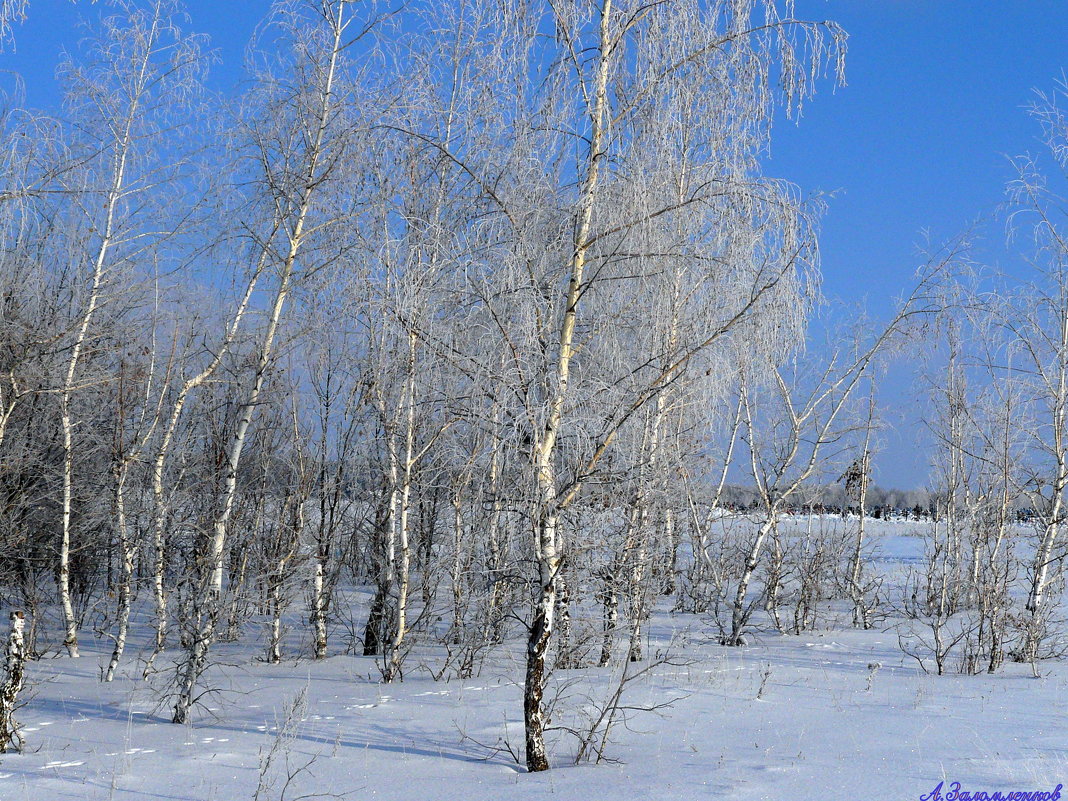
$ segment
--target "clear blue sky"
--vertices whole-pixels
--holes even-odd
[[[864,299],[873,315],[888,314],[893,297],[903,291],[919,261],[916,250],[925,228],[937,242],[960,232],[979,216],[993,211],[1004,198],[1004,187],[1013,175],[1008,157],[1041,150],[1039,127],[1026,113],[1036,88],[1051,92],[1068,67],[1068,4],[1062,0],[972,1],[958,0],[797,0],[799,15],[837,20],[850,35],[846,87],[822,92],[807,108],[798,126],[785,122],[775,130],[768,172],[793,181],[807,191],[835,192],[823,221],[821,242],[825,293],[851,301]],[[905,370],[898,369],[885,384],[882,398],[890,403],[895,430],[884,435],[885,449],[877,461],[877,482],[909,488],[923,484],[929,471],[924,448],[915,445],[921,431]],[[978,254],[1011,272],[1016,268],[1004,248],[1004,225],[996,223],[986,229],[987,241]]]
[[[798,16],[836,20],[850,33],[846,86],[833,91],[826,82],[798,125],[785,121],[776,126],[768,173],[796,182],[805,192],[835,192],[824,220],[821,244],[826,294],[852,302],[865,300],[874,316],[886,315],[894,297],[905,289],[918,263],[916,247],[924,228],[937,240],[953,235],[1000,202],[1011,171],[1006,157],[1039,148],[1038,129],[1025,113],[1035,88],[1050,90],[1068,66],[1068,4],[1063,0],[968,1],[964,0],[797,0]],[[77,44],[79,17],[104,13],[106,6],[66,0],[31,0],[29,21],[16,30],[16,47],[0,53],[0,69],[24,76],[29,105],[48,108],[58,101],[53,75],[59,49]],[[223,62],[214,68],[213,84],[222,89],[238,80],[244,46],[269,5],[268,0],[188,0],[192,29],[208,33]],[[903,374],[897,370],[883,395],[895,409],[896,432],[888,433],[876,476],[881,484],[922,486],[928,473],[922,450],[912,441],[916,426],[907,409],[914,409]],[[1000,228],[991,234],[991,257],[1003,258]]]

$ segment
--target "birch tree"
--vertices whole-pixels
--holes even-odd
[[[867,413],[863,425],[864,436],[859,455],[842,476],[847,498],[856,505],[858,518],[856,534],[852,546],[848,569],[848,582],[850,595],[853,602],[853,623],[867,629],[873,626],[870,618],[872,604],[867,597],[869,589],[864,577],[864,553],[866,532],[868,491],[872,475],[873,431],[876,425],[876,389],[874,376],[869,376],[869,392]]]
[[[158,373],[156,347],[154,340],[148,350],[147,364],[130,366],[124,361],[120,361],[115,400],[115,429],[113,442],[114,518],[119,547],[120,573],[117,590],[117,628],[114,647],[103,678],[106,683],[112,681],[125,648],[133,599],[135,564],[141,543],[130,527],[128,516],[128,487],[132,468],[138,462],[161,417],[163,394],[157,388],[157,384],[166,384]],[[158,322],[153,319],[150,323],[154,330]]]
[[[0,682],[0,753],[5,753],[13,745],[17,751],[22,749],[23,741],[19,725],[14,716],[25,679],[26,646],[24,637],[25,615],[20,609],[10,612],[10,631],[6,642],[4,672]]]
[[[207,664],[208,652],[215,637],[222,592],[227,534],[237,492],[238,472],[249,429],[275,355],[283,314],[303,265],[297,259],[310,250],[306,272],[320,266],[323,256],[305,245],[352,213],[351,195],[336,192],[335,182],[352,144],[351,110],[345,106],[351,96],[345,82],[345,52],[370,29],[342,2],[308,3],[278,5],[274,17],[281,43],[290,47],[291,57],[276,68],[281,74],[261,73],[248,101],[250,110],[241,130],[249,163],[262,194],[252,209],[260,214],[248,222],[253,265],[264,255],[273,279],[266,306],[265,318],[251,375],[243,390],[235,425],[226,451],[224,481],[203,566],[204,574],[196,603],[198,622],[179,674],[173,722],[184,723],[196,698],[196,685]]]
[[[1031,440],[1032,466],[1028,488],[1040,521],[1037,543],[1029,573],[1029,590],[1025,608],[1030,617],[1021,651],[1023,659],[1034,662],[1043,639],[1049,611],[1047,591],[1053,577],[1060,572],[1062,560],[1056,553],[1062,531],[1068,481],[1068,241],[1060,224],[1061,209],[1037,158],[1023,157],[1015,161],[1019,176],[1010,187],[1013,230],[1026,241],[1035,276],[1017,296],[1017,306],[1005,321],[1020,348],[1017,366],[1031,375],[1036,399],[1034,435]],[[1064,147],[1068,129],[1060,95],[1043,96],[1032,113],[1044,127],[1046,147],[1059,170],[1068,168]]]
[[[873,368],[873,361],[896,343],[916,317],[927,317],[937,308],[936,289],[959,259],[959,244],[953,242],[923,268],[916,286],[902,301],[892,320],[872,334],[865,333],[866,325],[860,324],[845,344],[831,345],[821,365],[806,363],[803,356],[792,357],[782,364],[773,365],[766,384],[762,384],[760,365],[749,364],[743,372],[741,394],[750,473],[760,500],[761,512],[757,529],[743,548],[742,563],[733,594],[730,624],[723,643],[734,646],[745,645],[744,632],[754,609],[749,587],[760,563],[766,542],[774,537],[784,509],[815,476],[842,455],[842,441],[857,425],[849,416],[854,393]]]
[[[413,616],[410,602],[414,549],[412,523],[417,472],[451,422],[442,417],[438,384],[439,364],[427,351],[426,342],[440,339],[434,309],[440,296],[438,284],[446,255],[440,236],[447,183],[422,174],[403,162],[405,175],[385,179],[392,202],[379,211],[379,222],[388,233],[376,241],[374,260],[382,267],[367,313],[369,351],[366,369],[369,387],[368,396],[380,429],[386,502],[380,591],[376,597],[368,620],[390,617],[382,638],[385,644],[383,679],[388,682],[401,677],[404,647]]]
[[[349,359],[355,354],[360,355],[359,340],[346,326],[339,331],[329,329],[327,313],[320,318],[325,334],[311,342],[308,371],[312,394],[316,402],[317,449],[314,458],[313,502],[317,512],[312,526],[313,554],[309,606],[315,659],[326,658],[328,645],[328,620],[346,548],[341,538],[355,512],[356,500],[349,491],[364,423],[358,368],[350,368]],[[336,309],[338,318],[344,318],[343,313],[334,304],[324,304],[325,310]]]
[[[469,122],[450,140],[410,131],[448,159],[474,184],[490,217],[481,219],[480,241],[503,243],[494,274],[469,274],[470,292],[483,303],[485,329],[494,330],[510,360],[505,372],[526,447],[531,548],[537,567],[537,592],[528,636],[524,707],[527,767],[533,771],[548,769],[543,700],[547,653],[554,626],[556,582],[564,552],[559,516],[575,502],[622,430],[677,374],[723,338],[742,320],[782,301],[800,285],[812,252],[803,214],[785,186],[759,179],[756,157],[766,139],[773,108],[772,71],[781,68],[784,103],[795,108],[828,62],[838,69],[845,35],[831,23],[803,22],[770,3],[669,3],[651,6],[608,2],[542,4],[491,11],[477,3],[464,6],[453,29],[471,33],[463,73],[473,82],[492,64],[494,85],[509,87],[465,111]],[[688,294],[687,314],[704,307],[676,358],[653,365],[647,360],[617,362],[593,383],[591,371],[610,334],[609,288],[623,290],[629,277],[653,269],[639,260],[651,237],[692,258],[687,278],[701,288]],[[672,146],[673,134],[684,129],[704,132],[682,158]],[[726,234],[746,231],[732,246]],[[561,442],[574,442],[564,460]]]
[[[75,458],[75,430],[79,423],[73,403],[80,386],[79,372],[85,351],[95,341],[94,327],[103,309],[144,256],[175,232],[173,228],[157,227],[158,204],[179,181],[185,162],[166,147],[175,115],[186,109],[186,100],[195,90],[202,64],[198,38],[184,34],[175,24],[176,5],[168,0],[159,0],[142,8],[131,3],[119,5],[120,14],[103,19],[100,37],[89,45],[87,62],[68,61],[62,68],[79,137],[71,147],[79,156],[80,168],[60,176],[62,196],[73,202],[83,232],[70,242],[69,272],[83,277],[68,345],[68,355],[58,391],[62,434],[62,509],[59,542],[58,583],[65,628],[64,643],[71,657],[78,657],[77,620],[69,592]]]

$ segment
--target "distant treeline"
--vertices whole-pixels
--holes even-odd
[[[865,514],[874,519],[932,520],[939,518],[946,504],[944,494],[922,489],[904,490],[873,485],[868,488],[865,500]],[[841,484],[822,484],[812,486],[796,496],[795,502],[784,507],[784,513],[793,515],[806,514],[859,515],[860,510],[854,498],[850,498]],[[761,502],[755,488],[738,485],[728,485],[723,489],[722,506],[737,513],[761,509]],[[1019,502],[1015,508],[1016,519],[1022,523],[1036,517],[1036,511]]]

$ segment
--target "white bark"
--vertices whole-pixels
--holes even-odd
[[[161,76],[156,61],[167,44],[162,39],[174,33],[161,6],[156,4],[150,11],[146,22],[139,22],[120,34],[128,36],[128,41],[102,42],[110,47],[130,47],[121,67],[117,66],[119,59],[113,55],[108,69],[123,70],[109,77],[117,86],[87,84],[79,88],[104,118],[89,123],[103,129],[101,141],[94,144],[98,157],[110,160],[106,183],[81,206],[87,211],[97,240],[84,305],[75,328],[60,394],[63,463],[61,528],[58,571],[60,604],[63,610],[65,633],[64,643],[71,657],[78,657],[77,625],[70,592],[70,562],[73,509],[74,432],[80,421],[74,419],[73,401],[78,389],[77,375],[100,308],[105,301],[108,273],[116,267],[113,251],[117,246],[128,245],[149,234],[142,230],[146,222],[129,215],[142,201],[140,195],[154,184],[143,185],[130,174],[131,164],[139,154],[145,135],[138,129],[152,101],[161,102]],[[104,198],[99,218],[89,210],[98,196]],[[109,92],[115,96],[102,101]]]
[[[539,496],[535,532],[535,550],[540,590],[528,639],[524,698],[526,763],[528,771],[535,772],[550,768],[545,747],[543,696],[545,676],[545,658],[553,628],[556,598],[555,580],[560,568],[562,551],[558,536],[559,499],[554,464],[557,440],[564,421],[563,410],[567,400],[576,325],[584,286],[584,275],[591,232],[594,206],[599,184],[601,163],[605,154],[608,76],[613,46],[610,34],[612,0],[603,0],[599,9],[600,24],[597,51],[597,65],[590,109],[590,143],[584,171],[565,305],[556,348],[556,365],[553,394],[544,428],[539,434],[534,451],[534,467]]]
[[[60,397],[63,459],[61,531],[58,572],[60,602],[63,610],[65,632],[64,645],[72,658],[78,657],[77,621],[74,614],[69,584],[71,537],[74,449],[73,434],[75,423],[72,417],[70,405],[76,390],[75,379],[90,327],[101,299],[105,266],[114,235],[116,206],[124,188],[126,163],[130,140],[130,128],[133,118],[132,113],[126,122],[126,128],[118,146],[114,177],[107,194],[104,225],[94,261],[87,302],[75,334]]]
[[[331,116],[333,90],[345,27],[342,2],[331,12],[335,15],[330,21],[333,39],[323,84],[319,91],[319,106],[316,110],[315,127],[306,155],[305,176],[290,229],[273,300],[270,306],[265,333],[261,342],[254,375],[245,400],[240,409],[235,430],[228,448],[221,509],[215,520],[206,558],[209,578],[205,583],[198,602],[200,622],[181,670],[173,723],[185,723],[194,700],[196,683],[206,667],[209,649],[214,639],[222,591],[226,540],[237,487],[237,474],[249,427],[270,367],[283,311],[291,290],[298,254],[303,243],[315,189],[320,179],[320,165],[324,160],[324,140]],[[272,166],[264,163],[264,170],[269,173]]]
[[[863,553],[866,531],[866,507],[867,493],[871,475],[871,437],[874,424],[875,406],[875,391],[873,382],[869,399],[868,414],[865,427],[865,434],[860,457],[857,463],[858,473],[854,476],[859,518],[849,566],[849,583],[854,606],[853,623],[867,629],[871,628],[869,601],[866,597],[863,576]],[[847,479],[847,489],[853,489]]]
[[[311,624],[312,623],[313,636],[314,658],[320,660],[326,657],[328,644],[326,623],[328,598],[325,588],[326,559],[318,554],[313,564]]]
[[[24,685],[26,652],[24,637],[25,617],[23,611],[17,610],[9,614],[11,626],[6,645],[4,673],[0,682],[0,753],[5,753],[12,747],[21,752],[23,740],[19,725],[14,716],[18,703],[18,697]]]
[[[223,341],[209,363],[198,373],[183,382],[176,397],[153,460],[151,476],[152,500],[153,590],[156,613],[155,651],[149,662],[149,666],[156,654],[165,647],[168,625],[168,601],[165,583],[166,561],[166,528],[167,506],[164,483],[167,462],[175,435],[187,402],[194,391],[211,379],[229,351],[238,333],[252,296],[262,272],[267,255],[264,251],[247,285],[244,293],[231,319]]]
[[[105,672],[104,682],[112,682],[126,644],[133,593],[133,578],[137,548],[136,540],[131,537],[127,526],[125,492],[129,462],[124,461],[116,470],[116,526],[119,538],[120,556],[120,576],[118,586],[118,629],[112,654]]]
[[[411,550],[409,524],[413,468],[421,455],[415,454],[415,401],[417,337],[414,331],[410,331],[408,337],[406,382],[402,400],[404,411],[404,449],[402,458],[391,452],[390,458],[395,478],[399,479],[399,486],[395,485],[391,506],[396,514],[396,582],[395,617],[384,679],[387,683],[401,677],[402,647],[408,628],[408,598],[410,586]]]
[[[1052,381],[1050,426],[1051,434],[1050,450],[1053,456],[1053,461],[1050,482],[1050,503],[1042,536],[1035,554],[1032,572],[1032,581],[1026,608],[1036,620],[1044,611],[1044,602],[1053,550],[1059,536],[1061,520],[1064,513],[1064,495],[1068,487],[1068,454],[1065,427],[1068,422],[1068,309],[1061,308],[1059,312],[1059,340],[1056,355],[1056,371]]]
[[[853,357],[843,362],[840,352],[831,356],[816,385],[799,404],[795,397],[799,389],[789,383],[781,368],[774,368],[772,378],[776,406],[772,418],[781,417],[784,426],[775,443],[762,442],[761,421],[756,417],[750,377],[743,373],[740,386],[750,454],[750,471],[763,507],[763,519],[746,553],[732,605],[731,629],[724,639],[725,645],[743,644],[743,633],[751,612],[746,597],[769,533],[773,532],[783,508],[814,474],[820,465],[825,447],[839,438],[843,424],[839,422],[859,382],[868,374],[870,366],[909,318],[925,311],[919,304],[932,283],[955,256],[955,251],[926,272],[887,326],[866,344],[854,343]]]

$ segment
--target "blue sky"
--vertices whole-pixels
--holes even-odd
[[[902,287],[915,263],[913,252],[921,230],[927,228],[936,239],[952,235],[1002,200],[1005,183],[1013,176],[1007,157],[1040,148],[1038,127],[1029,118],[1025,107],[1035,98],[1034,89],[1052,90],[1068,63],[1068,6],[1061,0],[986,3],[951,0],[799,0],[799,13],[838,20],[850,34],[846,87],[824,92],[808,106],[799,126],[783,123],[776,129],[768,171],[794,181],[807,190],[838,191],[824,220],[822,244],[827,292],[848,297],[867,295],[875,307]]]
[[[1068,66],[1068,5],[1061,0],[1022,0],[1015,2],[964,2],[960,0],[797,0],[799,16],[837,20],[850,35],[846,86],[831,92],[827,86],[807,108],[798,126],[784,120],[774,132],[768,172],[795,182],[806,191],[835,192],[823,221],[821,243],[825,293],[851,302],[863,300],[873,315],[888,314],[894,297],[903,291],[920,261],[916,251],[925,229],[936,242],[959,233],[978,217],[995,211],[1013,174],[1008,157],[1041,150],[1040,129],[1026,112],[1038,89],[1052,91]],[[895,430],[884,433],[884,451],[877,461],[877,482],[906,487],[923,485],[928,469],[919,421],[906,369],[894,370],[882,390]],[[1004,247],[1004,220],[989,224],[977,255],[1012,273],[1019,268]]]
[[[995,210],[1013,173],[1007,157],[1039,149],[1038,128],[1025,112],[1037,89],[1052,90],[1068,64],[1068,5],[1062,0],[1022,0],[984,3],[964,0],[797,0],[798,16],[837,20],[850,35],[846,86],[832,91],[827,81],[798,124],[784,120],[776,126],[767,172],[797,183],[805,193],[831,192],[821,241],[825,293],[851,303],[864,301],[874,316],[885,315],[913,276],[923,229],[938,241],[959,232],[978,216]],[[29,20],[16,30],[16,46],[0,52],[0,70],[22,74],[30,106],[52,107],[59,100],[53,77],[59,49],[77,44],[79,17],[103,13],[105,6],[67,0],[31,0]],[[215,67],[212,82],[220,90],[238,80],[244,46],[269,5],[268,0],[188,0],[192,29],[207,33],[223,62]],[[922,448],[916,447],[907,376],[897,369],[884,390],[897,430],[886,433],[876,479],[885,485],[922,486],[927,470]],[[1002,247],[1003,227],[988,228],[988,257],[1012,272],[1014,266]]]

